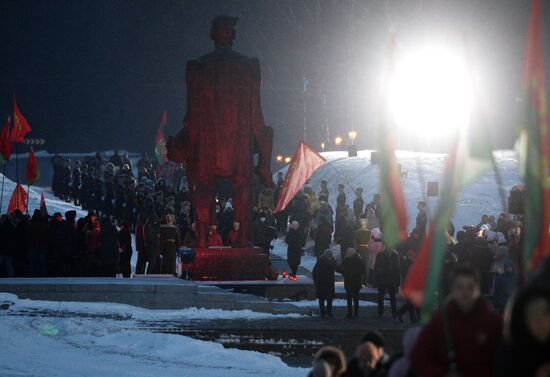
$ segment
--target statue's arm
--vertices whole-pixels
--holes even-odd
[[[261,107],[260,86],[261,82],[260,67],[258,59],[255,58],[251,60],[252,62],[251,67],[253,76],[252,111],[252,130],[255,144],[259,154],[258,163],[261,183],[265,186],[271,188],[275,186],[272,179],[271,166],[271,159],[273,140],[273,129],[265,125]]]
[[[198,128],[194,123],[194,113],[196,110],[196,97],[193,82],[194,84],[194,71],[192,62],[188,62],[186,71],[187,91],[187,111],[184,119],[182,128],[175,137],[169,137],[167,141],[167,146],[168,158],[172,161],[179,163],[183,162],[189,159],[193,152],[198,140]]]

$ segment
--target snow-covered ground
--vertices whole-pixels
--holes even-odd
[[[277,357],[256,352],[228,349],[219,344],[178,335],[152,333],[140,330],[135,319],[158,318],[157,313],[164,318],[193,319],[225,319],[254,320],[274,315],[244,311],[200,310],[194,311],[186,310],[154,312],[118,304],[60,303],[20,300],[14,295],[2,293],[0,299],[0,341],[2,347],[0,354],[0,373],[3,377],[14,376],[39,376],[62,377],[85,376],[119,377],[172,376],[266,376],[307,375],[307,370],[289,367]],[[130,318],[114,320],[101,317],[87,317],[71,316],[54,317],[43,314],[39,316],[25,315],[29,309],[64,310],[102,314],[106,317],[108,313],[130,314]]]

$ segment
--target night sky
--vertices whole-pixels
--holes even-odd
[[[252,0],[232,1],[75,0],[0,1],[0,116],[3,120],[12,107],[12,91],[16,93],[19,106],[33,128],[32,137],[46,138],[48,151],[89,151],[120,148],[135,151],[152,151],[154,137],[163,109],[168,111],[167,134],[174,134],[179,129],[186,110],[185,61],[207,53],[214,48],[208,35],[211,19],[221,13],[240,17],[234,49],[244,54],[259,57],[262,67],[262,98],[265,121],[275,129],[275,153],[291,154],[298,139],[303,138],[304,98],[307,106],[308,142],[316,148],[326,137],[327,121],[331,138],[339,134],[344,136],[353,126],[358,132],[359,147],[373,147],[376,108],[374,98],[388,44],[388,30],[393,29],[404,49],[435,39],[443,43],[452,43],[461,35],[466,35],[476,72],[481,81],[486,100],[487,119],[496,148],[511,147],[516,134],[519,86],[529,2],[525,0],[477,0],[431,1],[426,0],[360,1],[329,0],[325,1]],[[545,35],[550,35],[550,8],[547,3],[543,16],[547,21]],[[547,68],[550,61],[548,42],[545,56]],[[309,80],[307,93],[303,91],[303,78]]]

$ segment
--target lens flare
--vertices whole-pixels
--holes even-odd
[[[390,84],[389,105],[395,122],[402,129],[407,129],[421,136],[436,136],[452,132],[458,128],[466,125],[469,119],[472,97],[471,78],[461,57],[443,49],[431,48],[426,48],[404,56],[402,60],[396,62],[395,70]]]

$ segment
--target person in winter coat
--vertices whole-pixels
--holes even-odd
[[[360,218],[359,221],[360,227],[354,233],[354,237],[353,242],[355,250],[357,251],[362,260],[364,268],[363,277],[363,283],[366,285],[368,282],[368,277],[369,267],[368,263],[369,259],[369,252],[368,247],[370,240],[371,236],[371,232],[368,226],[368,222],[366,218]]]
[[[156,272],[160,270],[161,266],[157,265],[157,262],[159,258],[159,241],[160,225],[159,220],[155,214],[150,214],[147,218],[144,228],[144,251],[145,249],[144,261],[147,267],[146,270],[146,274],[151,274]]]
[[[100,220],[93,216],[88,225],[88,229],[86,229],[86,240],[85,263],[86,269],[85,276],[97,276],[101,275],[100,267],[101,259],[99,247],[99,236],[101,231]]]
[[[346,292],[347,304],[347,318],[358,318],[359,306],[359,291],[361,290],[362,286],[364,267],[362,259],[353,248],[347,248],[346,255],[341,264],[338,270],[344,277],[344,287]]]
[[[400,265],[401,281],[404,282],[410,268],[415,261],[421,236],[421,232],[415,228],[411,233],[408,240],[399,246]],[[403,320],[403,315],[408,311],[411,322],[417,322],[419,319],[419,310],[408,299],[403,306],[397,310],[396,317],[401,323]]]
[[[459,266],[452,272],[451,287],[451,293],[448,301],[441,310],[436,312],[428,324],[424,326],[416,342],[410,358],[412,372],[417,376],[458,376],[479,377],[494,376],[493,372],[497,347],[502,337],[502,322],[499,316],[490,309],[487,303],[481,296],[481,287],[478,272],[467,266]],[[520,372],[521,376],[527,375]]]
[[[53,218],[50,222],[49,244],[49,248],[47,262],[47,269],[49,276],[54,277],[62,276],[63,257],[65,246],[65,222],[60,212],[55,212]]]
[[[271,242],[276,235],[276,225],[274,222],[274,218],[266,211],[262,210],[259,214],[258,218],[254,221],[252,230],[253,242],[254,246],[262,248],[265,253],[269,255],[270,246]]]
[[[119,260],[118,231],[109,217],[102,217],[100,224],[100,233],[98,239],[101,258],[101,264],[103,272],[103,276],[108,277],[116,277]]]
[[[368,246],[368,269],[369,269],[367,282],[371,285],[373,284],[373,275],[374,267],[377,255],[384,249],[383,238],[383,234],[378,227],[371,230],[371,240]]]
[[[13,264],[13,256],[15,252],[15,227],[11,221],[9,215],[2,215],[0,219],[0,273],[4,269],[7,277],[14,277],[15,275]]]
[[[358,218],[363,214],[363,210],[365,203],[362,196],[363,194],[363,189],[364,188],[358,187],[355,192],[356,193],[356,197],[353,203],[353,211],[356,219],[360,219]]]
[[[185,236],[183,240],[183,246],[190,247],[196,247],[198,244],[198,239],[196,233],[196,226],[194,222],[193,222],[190,229]]]
[[[43,217],[42,213],[38,208],[34,212],[28,227],[28,238],[29,254],[28,277],[46,277],[46,260],[48,251],[49,233],[49,226],[47,222]]]
[[[16,277],[22,277],[26,276],[26,272],[28,265],[27,259],[28,255],[28,236],[27,231],[28,225],[27,218],[20,210],[15,210],[12,216],[13,221],[15,225],[15,253],[13,259],[13,263]]]
[[[423,236],[426,232],[427,222],[428,220],[426,210],[426,203],[423,201],[419,201],[417,205],[418,213],[416,219],[416,225],[415,229],[417,229]]]
[[[315,233],[314,243],[314,253],[318,259],[324,251],[329,248],[332,240],[332,233],[333,229],[331,224],[332,222],[329,223],[325,217],[321,217],[317,229]]]
[[[208,246],[220,246],[218,247],[224,246],[223,240],[222,239],[220,235],[217,231],[217,226],[212,224],[209,228],[208,235]]]
[[[136,274],[143,274],[145,271],[145,262],[146,258],[145,253],[145,235],[144,231],[147,218],[146,213],[140,213],[137,218],[137,221],[134,229],[135,239],[135,243],[137,255],[136,270]]]
[[[537,377],[550,375],[550,288],[547,282],[546,285],[532,284],[519,293],[511,306],[509,327],[505,333],[506,338],[498,358],[496,376],[510,377],[515,376]]]
[[[312,222],[310,228],[310,237],[315,240],[317,232],[322,220],[329,224],[332,229],[333,217],[333,212],[331,207],[324,201],[319,202],[319,210],[315,214]],[[324,249],[320,250],[321,254]]]
[[[305,244],[305,238],[304,234],[300,229],[300,225],[297,221],[293,221],[290,226],[290,229],[285,238],[285,242],[286,242],[288,246],[287,251],[287,261],[290,268],[290,278],[295,280],[298,268],[299,264],[300,265],[303,248]]]
[[[353,242],[355,226],[356,221],[355,216],[353,212],[349,206],[346,206],[345,210],[340,213],[340,217],[341,225],[340,236],[338,240],[334,239],[340,246],[341,258],[344,259],[346,250],[350,247],[353,247]]]
[[[121,224],[121,228],[119,232],[119,246],[120,254],[119,269],[123,276],[127,278],[131,277],[131,258],[133,252],[131,242],[131,235],[128,222],[124,221]]]
[[[228,238],[226,246],[237,247],[239,247],[240,229],[240,223],[236,221],[235,221],[231,230],[228,235]]]
[[[72,210],[65,213],[64,231],[63,265],[63,276],[78,276],[81,264],[82,254],[83,250],[79,250],[78,239],[76,227],[76,211]]]
[[[343,184],[339,184],[338,187],[338,193],[337,200],[336,213],[338,214],[340,209],[341,210],[344,209],[346,206],[346,196],[344,191],[345,187],[345,185]]]
[[[321,186],[319,194],[319,198],[320,202],[322,197],[326,203],[328,201],[330,193],[328,187],[328,182],[325,180],[321,180],[320,185]]]
[[[230,232],[233,228],[233,226],[235,219],[234,211],[231,202],[228,201],[225,206],[225,208],[222,213],[221,218],[219,225],[219,232],[222,239],[224,245],[228,245],[228,236]]]
[[[373,280],[374,286],[378,288],[378,315],[380,318],[383,314],[384,308],[384,297],[386,292],[389,294],[391,307],[391,313],[395,318],[396,312],[396,293],[400,283],[400,269],[399,256],[396,251],[384,248],[376,257],[373,274],[374,272]]]
[[[175,219],[174,215],[168,214],[170,215],[166,215],[166,223],[160,227],[159,244],[160,254],[162,255],[163,267],[163,273],[168,274],[175,274],[177,252],[181,244],[179,229],[174,225]],[[218,237],[221,242],[221,238],[218,234]]]
[[[332,318],[332,303],[335,293],[335,278],[334,274],[337,266],[331,250],[326,250],[317,261],[312,271],[312,275],[314,282],[319,303],[320,313],[322,318],[328,315],[329,318]]]

